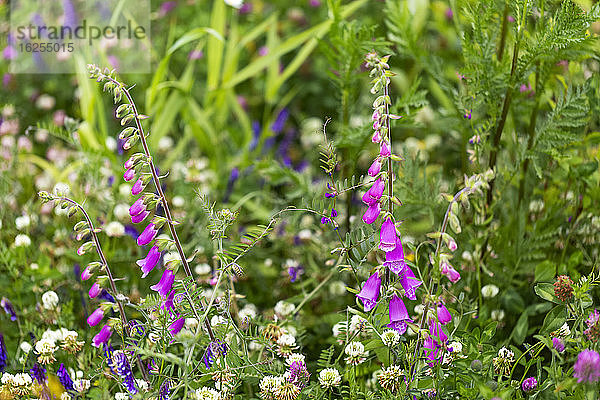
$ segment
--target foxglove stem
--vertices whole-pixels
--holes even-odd
[[[131,106],[132,113],[134,116],[135,123],[138,130],[137,132],[145,154],[148,160],[148,164],[157,193],[160,198],[165,214],[166,221],[180,257],[184,270],[187,276],[193,278],[192,272],[189,266],[182,246],[177,234],[167,200],[161,186],[159,177],[147,144],[146,139],[137,108],[135,103],[128,89],[125,85],[107,76],[106,78],[121,88]],[[184,284],[184,289],[189,302],[196,318],[200,321],[200,317],[195,305],[187,288]],[[204,323],[212,342],[216,340],[209,320],[205,319]]]

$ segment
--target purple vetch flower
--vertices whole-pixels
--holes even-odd
[[[64,388],[65,390],[70,391],[74,389],[74,383],[70,376],[69,375],[63,363],[62,362],[56,374],[58,377],[60,382]]]
[[[400,278],[404,276],[407,266],[404,257],[403,247],[401,241],[400,237],[396,236],[396,246],[392,251],[386,252],[386,259],[383,265],[388,268]]]
[[[113,367],[117,374],[121,377],[124,385],[130,393],[135,394],[138,392],[134,384],[134,377],[131,368],[130,364],[125,353],[121,351],[118,351],[113,354]]]
[[[387,326],[397,331],[401,334],[405,333],[407,329],[407,321],[412,321],[402,300],[395,294],[389,302],[389,314],[390,322]]]
[[[151,223],[147,225],[147,226],[137,239],[137,245],[142,246],[146,245],[151,242],[155,238],[158,233],[158,229],[155,229],[155,223]]]
[[[102,289],[98,282],[95,282],[90,288],[88,293],[90,298],[94,298],[101,294]]]
[[[383,159],[384,158],[391,156],[391,151],[389,146],[386,141],[381,143],[380,151],[380,155]]]
[[[553,347],[560,353],[561,353],[565,350],[565,346],[563,341],[561,338],[555,337],[553,338],[552,339]]]
[[[376,221],[381,211],[380,204],[377,202],[368,207],[364,214],[362,218],[363,222],[367,224],[371,224]]]
[[[288,274],[290,277],[290,282],[293,283],[296,281],[299,275],[303,274],[305,268],[301,265],[294,265],[289,267],[288,268]]]
[[[0,373],[3,373],[6,367],[7,363],[7,353],[3,335],[0,332]]]
[[[287,121],[289,114],[288,108],[283,108],[278,114],[275,120],[271,126],[271,130],[275,133],[280,133],[283,129],[286,121]],[[268,49],[264,46],[259,49],[259,55],[263,56],[268,54]]]
[[[261,132],[261,126],[259,122],[257,121],[253,121],[252,124],[252,139],[249,145],[249,150],[252,151],[255,149],[258,144]]]
[[[158,400],[170,400],[170,382],[167,378],[161,385],[159,389],[158,398]]]
[[[365,283],[360,292],[356,295],[363,303],[365,312],[371,311],[376,305],[380,291],[381,284],[381,280],[377,272],[376,272],[370,276]]]
[[[452,317],[448,310],[445,306],[443,302],[440,301],[437,305],[437,317],[440,324],[444,325],[451,321]]]
[[[577,378],[578,383],[596,383],[600,378],[600,356],[598,352],[587,349],[580,352],[576,362],[574,365],[574,377]]]
[[[111,327],[108,325],[104,325],[98,334],[93,337],[92,341],[92,345],[95,347],[100,347],[100,345],[107,343],[110,338],[112,331]]]
[[[248,2],[245,2],[239,9],[239,14],[249,14],[251,11],[252,13],[253,6],[252,8],[252,3]]]
[[[231,194],[232,194],[235,182],[238,180],[240,173],[238,168],[236,167],[235,167],[231,170],[230,175],[227,184],[225,195],[224,194],[223,202],[227,202],[228,201]]]
[[[319,0],[309,0],[309,5],[312,7],[319,7],[321,5],[321,1]]]
[[[161,253],[159,250],[158,246],[154,245],[150,250],[147,255],[144,259],[138,260],[136,262],[137,265],[140,266],[143,273],[142,278],[145,278],[154,268],[157,264],[159,259],[160,259]]]
[[[397,241],[397,237],[396,230],[394,223],[391,218],[388,217],[381,226],[380,235],[380,240],[379,249],[380,249],[386,252],[390,252],[395,249]]]
[[[416,278],[412,270],[407,266],[405,268],[405,273],[400,280],[400,282],[404,290],[407,297],[412,300],[416,300],[416,290],[423,282]]]
[[[38,363],[36,362],[32,368],[30,370],[30,374],[33,379],[39,384],[41,385],[46,383],[47,379],[46,374],[46,369]]]
[[[104,316],[104,310],[102,306],[100,306],[87,318],[87,322],[90,327],[92,327],[98,325],[102,320]]]
[[[536,389],[538,385],[538,383],[535,377],[529,377],[523,381],[522,386],[523,391],[527,393],[532,391]]]
[[[144,196],[140,196],[132,205],[129,209],[129,215],[132,217],[141,213],[145,211],[146,210],[146,206],[144,204]]]
[[[220,340],[218,338],[215,342],[210,342],[203,357],[203,359],[205,366],[209,371],[214,362],[221,356],[226,356],[228,348],[226,344]]]
[[[454,14],[453,13],[452,9],[449,7],[448,7],[445,12],[445,16],[448,20],[452,20]]]
[[[139,236],[139,234],[137,230],[134,226],[130,225],[126,225],[125,228],[125,234],[126,234],[131,237],[136,241]]]
[[[98,297],[100,299],[113,303],[115,303],[115,299],[114,298],[106,289],[102,289],[102,291]]]
[[[131,219],[132,223],[137,224],[143,222],[150,213],[150,211],[146,210],[147,211],[143,211],[137,215],[131,216]]]
[[[63,4],[64,20],[63,25],[70,27],[73,29],[78,25],[78,17],[75,8],[73,4],[70,0],[63,0]]]
[[[116,374],[116,373],[113,368],[113,361],[114,348],[111,346],[106,345],[108,344],[102,344],[102,349],[107,361],[107,364],[112,373]]]
[[[204,55],[205,54],[201,51],[203,50],[194,49],[188,53],[188,60],[195,60],[202,59]]]
[[[172,337],[176,336],[181,330],[183,327],[185,323],[185,318],[178,318],[171,323],[169,327],[169,330]]]
[[[378,175],[381,169],[381,162],[378,160],[380,159],[375,159],[371,165],[368,171],[368,175],[372,177],[374,177]]]
[[[172,270],[166,269],[163,273],[160,281],[156,284],[150,287],[153,290],[158,292],[162,296],[160,297],[166,298],[168,294],[172,287],[174,280],[174,275]]]
[[[0,301],[0,305],[9,316],[11,321],[16,321],[17,319],[17,315],[14,308],[12,304],[6,297],[2,297]]]

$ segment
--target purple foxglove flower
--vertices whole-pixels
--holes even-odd
[[[163,302],[161,309],[166,311],[170,313],[171,314],[175,314],[175,308],[174,304],[175,290],[171,290],[168,296],[167,297]]]
[[[368,175],[372,177],[374,177],[378,175],[381,169],[381,162],[378,160],[380,159],[375,159],[371,165],[368,171]]]
[[[404,276],[399,280],[404,290],[407,297],[412,300],[416,300],[416,289],[423,283],[417,279],[411,269],[407,265],[405,268],[405,272]]]
[[[380,249],[386,252],[390,252],[395,249],[397,241],[397,237],[396,230],[395,226],[391,218],[387,218],[381,226],[380,235],[380,240],[379,249]]]
[[[169,329],[171,336],[175,336],[180,332],[183,327],[185,322],[185,318],[178,318],[170,324]]]
[[[82,273],[81,274],[81,280],[84,281],[88,280],[89,279],[93,276],[93,274],[90,267],[86,267]]]
[[[127,170],[131,169],[134,165],[134,158],[132,155],[124,164],[124,168]]]
[[[108,325],[104,325],[98,334],[93,337],[92,341],[92,345],[95,347],[99,347],[103,344],[107,343],[112,333],[112,328]]]
[[[442,262],[442,266],[441,273],[444,275],[453,283],[457,282],[461,277],[458,271],[455,270],[452,265],[451,265],[447,262]]]
[[[131,190],[131,194],[133,195],[137,195],[142,192],[145,186],[143,182],[142,178],[139,178],[134,184]]]
[[[140,235],[137,240],[137,245],[142,246],[146,245],[152,241],[156,236],[158,232],[159,231],[155,229],[155,227],[154,223],[150,223],[144,230]]]
[[[150,287],[153,290],[158,292],[164,299],[168,294],[172,287],[174,280],[174,275],[172,270],[166,269],[163,273],[162,277],[158,283]]]
[[[356,295],[363,303],[365,312],[371,311],[376,305],[380,291],[381,284],[381,280],[377,272],[370,276],[362,288],[360,292]]]
[[[103,306],[99,307],[87,318],[87,322],[90,327],[96,326],[97,324],[101,322],[104,316],[104,311],[102,307]]]
[[[362,202],[367,205],[370,206],[377,202],[379,200],[371,198],[369,191],[366,191],[362,197]]]
[[[424,341],[423,348],[425,353],[427,357],[431,362],[435,362],[437,359],[439,350],[439,346],[437,342],[430,337]]]
[[[448,339],[447,335],[446,335],[442,329],[442,326],[435,319],[431,319],[429,322],[429,332],[432,337],[442,343],[445,343]]]
[[[74,389],[74,383],[70,376],[69,375],[63,363],[62,362],[56,374],[58,377],[60,382],[64,388],[65,390],[69,391]]]
[[[378,130],[376,131],[375,131],[372,137],[372,142],[374,143],[378,143],[382,141],[381,135],[379,130]]]
[[[443,303],[444,302],[439,302],[437,305],[437,317],[440,324],[444,325],[451,321],[452,317],[448,310]]]
[[[144,211],[139,214],[132,216],[131,217],[131,221],[136,224],[144,221],[146,218],[150,213],[150,211]]]
[[[369,194],[371,198],[375,200],[379,200],[381,197],[385,188],[385,184],[382,179],[377,179],[368,191]]]
[[[141,196],[135,201],[129,209],[129,213],[132,217],[141,213],[145,211],[147,209],[146,208],[143,202],[145,197]]]
[[[0,301],[0,306],[4,309],[5,313],[9,315],[11,321],[16,321],[17,319],[17,315],[14,308],[12,304],[7,298],[3,297]]]
[[[392,251],[386,252],[386,260],[383,265],[388,268],[400,278],[404,276],[407,266],[405,262],[403,248],[400,237],[396,237],[396,246]]]
[[[391,151],[389,145],[385,142],[384,141],[381,145],[380,150],[380,156],[384,158],[388,157],[391,155]]]
[[[380,204],[377,202],[368,207],[364,214],[362,218],[363,222],[367,224],[371,224],[376,221],[381,211]]]
[[[150,250],[145,258],[141,260],[137,260],[136,263],[139,267],[140,266],[143,273],[142,278],[145,278],[154,268],[157,264],[160,258],[161,254],[158,247],[155,244]]]
[[[397,331],[401,334],[405,333],[407,329],[407,321],[412,321],[408,314],[407,310],[402,300],[398,296],[394,294],[389,304],[389,314],[390,322],[387,326]]]
[[[126,171],[123,176],[124,180],[127,181],[127,182],[132,180],[135,176],[135,170],[131,168],[127,170]]]
[[[94,298],[98,296],[101,293],[102,289],[98,283],[96,281],[90,288],[88,293],[90,298]]]

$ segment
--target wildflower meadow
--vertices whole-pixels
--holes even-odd
[[[151,399],[243,400],[600,399],[600,2],[589,0],[181,0],[166,1],[0,0],[0,400]]]

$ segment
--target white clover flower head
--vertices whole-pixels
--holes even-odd
[[[503,359],[508,360],[513,360],[514,358],[514,352],[505,347],[502,347],[498,352],[498,356]]]
[[[285,317],[289,315],[294,311],[295,307],[293,304],[284,301],[280,301],[275,305],[274,310],[277,315],[281,317]]]
[[[168,151],[172,148],[174,143],[173,139],[169,136],[163,136],[163,137],[159,139],[158,146],[158,150],[164,152]]]
[[[459,342],[458,341],[454,341],[450,343],[449,348],[453,349],[450,351],[453,353],[461,353],[463,349],[463,345]]]
[[[221,397],[220,393],[216,390],[212,388],[207,387],[204,387],[197,389],[195,393],[195,399],[198,400],[219,400],[222,398]]]
[[[123,225],[120,222],[116,221],[112,221],[105,226],[104,230],[109,237],[120,237],[124,235],[125,233],[125,229]]]
[[[79,393],[83,393],[87,391],[90,387],[90,381],[86,379],[78,379],[74,381],[74,389]]]
[[[544,201],[540,199],[536,199],[538,200],[532,200],[529,205],[529,211],[533,213],[538,213],[544,210]]]
[[[195,270],[196,274],[201,275],[207,275],[211,273],[212,269],[209,264],[205,263],[201,263],[196,265]]]
[[[342,321],[337,323],[332,327],[332,335],[337,338],[338,337],[344,334],[347,330],[347,323],[346,321]]]
[[[491,310],[491,319],[494,321],[501,321],[504,319],[505,315],[505,311],[501,309]]]
[[[12,386],[11,391],[18,395],[27,395],[33,382],[32,377],[26,373],[17,373],[11,378],[10,385]],[[17,398],[21,398],[20,396]]]
[[[36,263],[31,263],[29,267],[32,270],[37,270],[39,269],[39,265]]]
[[[57,349],[54,341],[49,339],[41,338],[43,339],[38,340],[35,345],[35,352],[41,355],[49,354],[53,354],[56,350]]]
[[[493,284],[489,284],[482,287],[481,291],[484,298],[492,298],[496,296],[499,292],[499,288],[495,285]]]
[[[238,316],[242,321],[246,320],[250,320],[254,319],[257,315],[257,311],[255,306],[251,304],[248,304],[243,308],[239,311]]]
[[[368,321],[364,318],[358,315],[353,315],[350,322],[350,329],[349,329],[351,333],[362,332],[366,332],[368,329]]]
[[[216,315],[211,318],[211,326],[216,326],[222,324],[227,324],[227,320],[222,316],[218,315]]]
[[[298,353],[293,353],[286,357],[286,363],[288,366],[295,362],[301,363],[305,363],[305,355]]]
[[[368,351],[365,351],[364,346],[361,342],[353,341],[347,345],[345,349],[345,353],[347,357],[345,359],[347,363],[353,365],[357,365],[363,363],[368,355]]]
[[[128,205],[123,203],[119,203],[114,207],[113,212],[114,216],[118,219],[121,220],[125,220],[130,217],[129,216],[129,207]]]
[[[14,245],[17,247],[27,247],[31,245],[31,240],[29,236],[25,234],[20,234],[15,237],[15,240]]]
[[[116,139],[111,136],[108,136],[105,141],[105,145],[108,150],[111,151],[115,151],[117,148],[118,143]]]
[[[186,328],[191,330],[196,328],[198,325],[198,320],[195,318],[191,317],[185,319],[185,326]]]
[[[122,392],[116,392],[114,396],[115,400],[128,400],[129,396],[128,393]]]
[[[320,371],[318,379],[320,384],[322,388],[326,389],[330,389],[333,387],[338,387],[341,383],[341,376],[338,370],[334,368],[327,368]]]
[[[181,196],[176,196],[172,198],[172,203],[174,207],[179,208],[183,207],[185,204],[185,199]]]
[[[28,342],[25,341],[20,344],[20,349],[25,353],[29,353],[32,349],[33,348],[31,344]]]
[[[224,0],[224,2],[228,5],[233,7],[237,9],[240,9],[243,5],[244,1],[242,0]]]
[[[259,383],[259,387],[261,391],[261,398],[266,399],[273,395],[277,388],[283,384],[283,378],[270,375],[262,378]]]
[[[346,288],[346,284],[342,281],[335,281],[330,284],[329,289],[329,293],[332,295],[337,297],[345,295],[347,292]]]
[[[118,188],[120,196],[127,197],[127,199],[130,195],[131,189],[132,188],[130,184],[124,183],[118,186],[120,187]]]
[[[142,379],[135,379],[135,383],[137,388],[142,392],[146,392],[149,390],[149,386],[148,382]]]
[[[391,348],[392,347],[396,346],[400,341],[400,335],[397,331],[389,329],[382,333],[381,338],[384,345]]]
[[[57,182],[59,183],[56,183],[52,190],[55,195],[60,196],[65,196],[69,194],[70,192],[70,187],[68,184],[61,182]]]
[[[296,345],[296,341],[295,337],[289,334],[282,334],[277,341],[277,345],[283,346],[292,347]]]
[[[46,291],[42,296],[42,304],[44,309],[49,310],[53,310],[57,307],[59,302],[59,298],[57,294],[53,291]]]
[[[14,375],[13,375],[9,373],[4,373],[0,379],[0,383],[2,383],[2,385],[8,385],[12,384],[13,378],[14,380]]]
[[[303,229],[299,231],[297,235],[300,240],[308,240],[312,238],[313,234],[311,230],[309,229]]]
[[[27,215],[16,217],[15,222],[16,227],[18,230],[22,230],[30,226],[31,220],[29,216]]]

